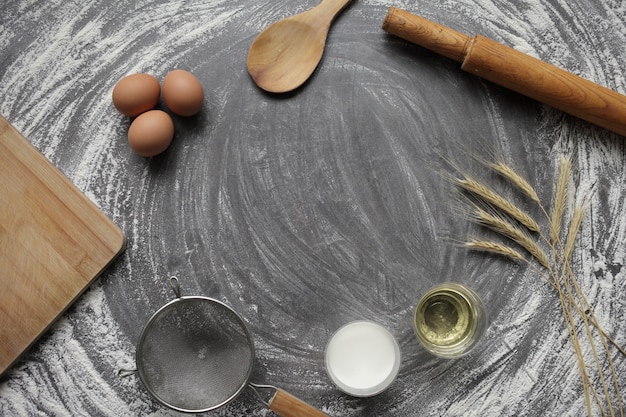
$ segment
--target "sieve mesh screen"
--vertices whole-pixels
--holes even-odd
[[[156,313],[146,326],[138,345],[136,357],[138,373],[147,389],[160,401],[168,406],[182,411],[197,412],[212,410],[233,399],[246,385],[251,374],[254,360],[254,349],[252,340],[244,322],[235,312],[225,305],[215,300],[202,297],[183,297],[175,300]]]

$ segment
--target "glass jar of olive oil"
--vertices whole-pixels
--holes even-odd
[[[443,283],[432,288],[422,296],[415,309],[414,326],[417,337],[426,350],[437,356],[445,358],[455,358],[466,354],[479,340],[486,330],[487,324],[487,315],[484,305],[478,295],[468,287],[457,283]]]

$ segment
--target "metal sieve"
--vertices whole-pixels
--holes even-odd
[[[229,306],[212,298],[197,296],[181,296],[179,282],[176,277],[171,277],[170,282],[176,297],[153,314],[142,331],[136,349],[136,372],[149,393],[162,404],[177,411],[188,413],[199,413],[215,410],[231,402],[247,387],[251,387],[264,404],[277,414],[284,417],[321,417],[327,415],[282,390],[270,385],[260,385],[250,382],[255,356],[254,344],[247,326],[242,318]],[[264,402],[258,390],[267,388],[275,391],[270,400]]]

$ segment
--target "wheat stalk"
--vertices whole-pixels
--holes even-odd
[[[592,400],[596,404],[601,415],[615,416],[615,407],[619,410],[620,416],[624,417],[623,403],[617,376],[609,348],[609,342],[620,352],[626,356],[626,351],[617,344],[598,324],[590,304],[577,281],[570,265],[576,239],[580,229],[584,215],[584,208],[578,205],[573,208],[564,243],[561,239],[562,229],[565,222],[569,180],[571,175],[571,159],[565,156],[559,163],[558,175],[556,183],[552,209],[549,215],[542,204],[534,188],[508,165],[503,162],[488,162],[480,158],[480,162],[506,179],[537,204],[545,216],[549,226],[548,238],[542,234],[537,222],[518,207],[487,186],[465,175],[454,179],[462,189],[474,195],[484,203],[487,209],[473,203],[472,220],[513,241],[525,250],[547,270],[549,277],[531,264],[547,281],[555,290],[559,298],[564,321],[578,361],[588,414],[592,416]],[[501,255],[513,260],[529,262],[522,254],[509,246],[491,241],[473,239],[463,245],[469,249],[480,250]],[[603,366],[608,363],[618,404],[613,404]],[[552,265],[548,256],[539,243],[532,238],[526,230],[518,225],[522,225],[532,232],[536,232],[552,253]],[[597,329],[607,361],[601,361],[591,326]],[[596,389],[591,381],[589,371],[595,368],[599,379],[600,388]],[[590,353],[585,353],[581,345],[584,338],[590,343]],[[592,357],[594,366],[586,362],[586,354]],[[510,222],[509,218],[518,223]]]

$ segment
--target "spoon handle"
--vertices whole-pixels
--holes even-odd
[[[327,20],[329,24],[352,0],[322,0],[322,2],[320,3],[313,9]]]

